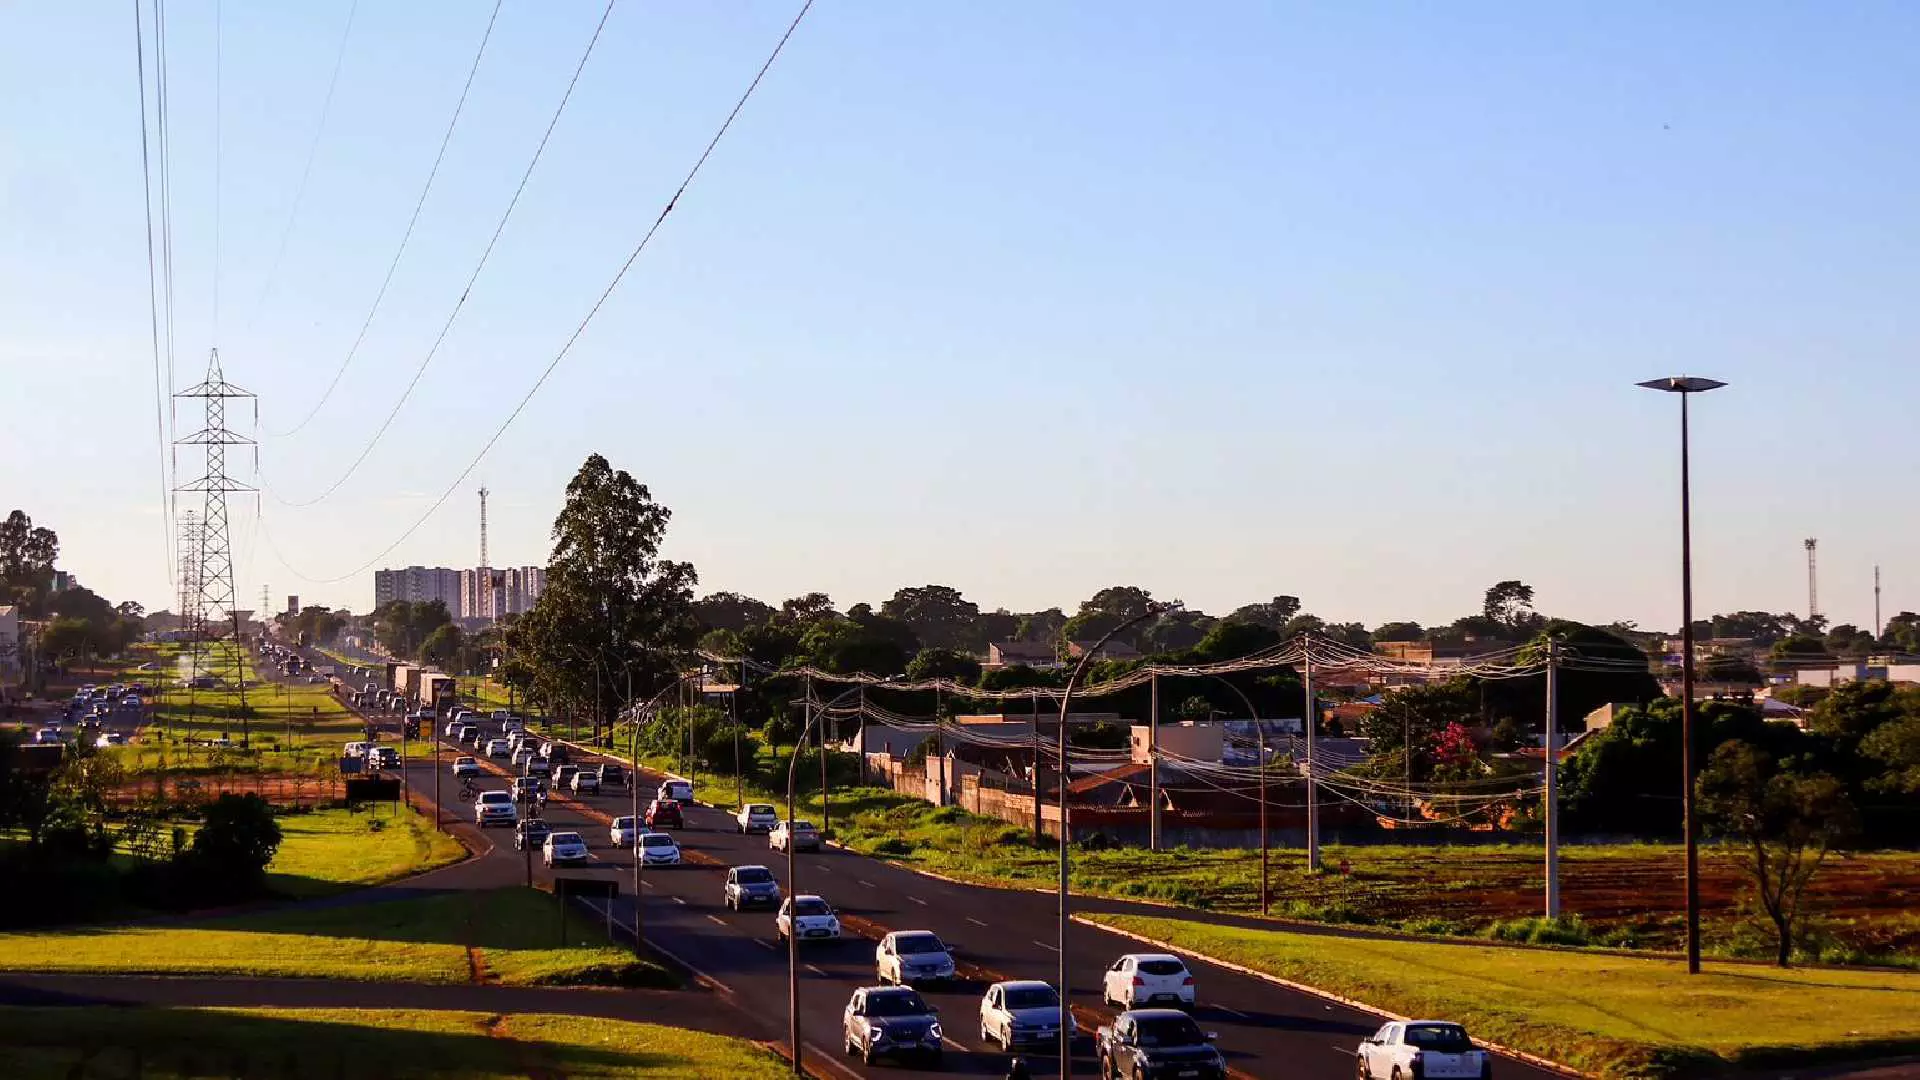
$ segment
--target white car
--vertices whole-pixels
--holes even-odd
[[[458,777],[477,777],[481,775],[482,771],[477,759],[472,756],[460,756],[455,759],[451,767],[452,776]]]
[[[838,939],[842,933],[837,914],[823,898],[816,895],[802,894],[783,903],[776,917],[776,940],[784,942],[790,933],[799,940],[820,939]]]
[[[479,793],[474,803],[475,821],[476,825],[482,828],[497,824],[511,826],[517,822],[517,814],[511,793],[504,790],[487,790]]]
[[[820,851],[821,841],[818,829],[809,821],[793,821],[790,828],[788,822],[781,821],[769,833],[769,848],[773,850],[786,851],[790,846],[795,851]]]
[[[642,829],[637,818],[630,816],[621,816],[613,819],[610,828],[610,838],[612,846],[618,850],[626,850],[637,844]]]
[[[735,815],[736,819],[737,831],[742,834],[754,832],[770,832],[779,821],[775,806],[767,803],[753,803],[744,805]]]
[[[600,777],[598,772],[585,769],[580,769],[573,774],[570,785],[572,791],[576,794],[598,794],[600,789]]]
[[[1127,954],[1117,960],[1103,975],[1103,1002],[1124,1009],[1160,1005],[1191,1009],[1196,1003],[1195,981],[1182,959],[1166,954]]]
[[[639,836],[639,846],[645,866],[666,865],[679,865],[681,861],[681,852],[676,840],[669,834],[662,832],[645,832]]]
[[[658,790],[657,798],[674,801],[686,806],[694,803],[694,789],[691,781],[683,778],[668,777],[661,784]]]
[[[1424,1020],[1388,1023],[1361,1044],[1356,1052],[1358,1078],[1362,1080],[1386,1080],[1418,1076],[1432,1080],[1491,1080],[1491,1054],[1475,1047],[1464,1028],[1458,1023]]]
[[[558,864],[579,864],[587,862],[589,858],[588,848],[584,840],[578,832],[568,831],[550,832],[543,844],[542,854],[545,865],[550,868]]]
[[[495,738],[486,743],[486,756],[493,758],[509,758],[511,753],[507,740]]]
[[[889,932],[875,949],[878,982],[909,986],[932,982],[947,982],[956,978],[957,969],[949,949],[934,932],[923,930]]]
[[[345,744],[342,752],[344,757],[351,758],[364,758],[369,744],[363,741],[352,741]]]
[[[455,738],[462,724],[461,718],[457,715],[448,720],[443,729],[443,737],[450,739]]]
[[[1020,1047],[1057,1044],[1061,1036],[1061,1012],[1059,996],[1050,984],[1040,981],[1023,980],[998,982],[989,987],[982,1000],[980,1011],[981,1042],[996,1044],[1009,1053]],[[1071,1041],[1078,1031],[1070,1011],[1065,1019],[1065,1036]]]
[[[537,756],[528,759],[522,768],[525,775],[531,776],[538,775],[548,775],[550,771],[550,763],[546,758]]]

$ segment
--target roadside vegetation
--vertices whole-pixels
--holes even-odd
[[[606,942],[603,923],[568,907],[564,946],[561,942],[561,906],[552,896],[520,887],[473,893],[452,893],[334,905],[298,907],[193,921],[87,927],[35,933],[0,934],[0,970],[103,974],[196,975],[518,985],[678,986],[678,979],[663,967]]]
[[[408,809],[394,812],[390,804],[356,812],[340,809],[280,815],[281,843],[267,870],[266,886],[273,895],[292,898],[310,898],[381,884],[457,862],[466,857],[466,849],[453,837],[434,829],[430,819]]]
[[[73,1076],[273,1076],[293,1080],[329,1080],[341,1076],[505,1078],[560,1075],[574,1079],[728,1077],[743,1080],[778,1080],[788,1072],[784,1062],[750,1042],[679,1028],[606,1019],[538,1014],[492,1015],[458,1011],[50,1007],[0,1007],[0,1039],[11,1076],[23,1080],[61,1080]]]
[[[1574,951],[1357,938],[1216,926],[1173,918],[1094,914],[1086,920],[1137,933],[1181,949],[1245,966],[1403,1015],[1438,1016],[1461,1021],[1477,1036],[1608,1077],[1676,1077],[1706,1075],[1729,1066],[1758,1068],[1920,1050],[1920,1024],[1912,1005],[1920,991],[1920,974],[1874,971],[1783,971],[1754,966],[1711,964],[1697,977],[1672,961]]]

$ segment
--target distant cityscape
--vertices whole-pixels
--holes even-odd
[[[472,624],[491,623],[505,616],[528,611],[544,591],[547,570],[541,567],[494,568],[485,566],[468,569],[414,566],[401,569],[385,569],[374,572],[374,608],[398,601],[414,603],[441,601],[456,621]]]

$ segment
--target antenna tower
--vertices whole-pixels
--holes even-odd
[[[487,500],[490,493],[483,483],[478,492],[480,503],[480,552],[479,567],[488,567],[487,510]]]
[[[1808,621],[1811,622],[1818,618],[1816,550],[1817,538],[1808,538],[1803,541],[1807,557],[1808,589]]]
[[[178,492],[203,496],[196,574],[195,621],[196,638],[213,636],[211,622],[231,620],[232,644],[224,653],[230,684],[240,687],[244,747],[248,742],[244,672],[228,510],[228,494],[257,492],[257,488],[234,479],[228,474],[227,451],[228,446],[257,446],[254,440],[227,427],[227,403],[231,400],[254,400],[257,424],[257,398],[253,394],[225,380],[217,350],[212,349],[205,380],[173,395],[175,400],[198,400],[204,402],[204,427],[175,441],[175,446],[198,446],[204,448],[205,470],[200,477],[174,489]],[[194,647],[194,674],[200,674],[200,651]],[[209,672],[220,666],[209,650],[207,666]]]
[[[1881,610],[1881,585],[1880,566],[1874,565],[1874,620],[1873,635],[1877,642],[1882,633]]]

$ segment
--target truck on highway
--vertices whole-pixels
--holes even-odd
[[[454,677],[443,673],[422,671],[418,678],[417,702],[424,709],[431,709],[437,715],[450,711],[456,703],[456,687]]]

